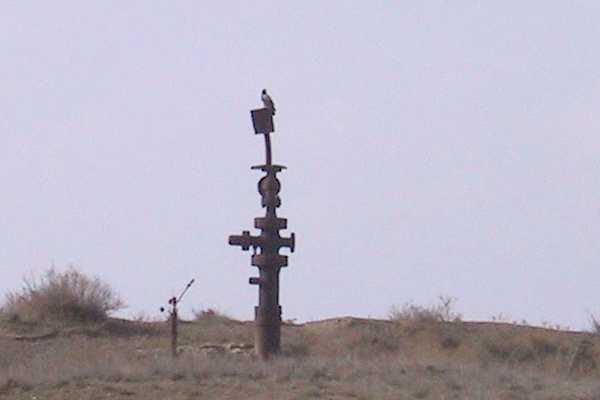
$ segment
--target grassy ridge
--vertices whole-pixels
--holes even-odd
[[[598,356],[595,350],[596,338],[588,334],[518,326],[508,324],[406,320],[389,321],[348,318],[333,319],[283,327],[283,355],[270,363],[259,362],[248,352],[233,353],[226,350],[229,343],[252,343],[253,324],[224,318],[209,317],[182,324],[181,357],[174,361],[169,355],[168,325],[163,322],[149,322],[110,320],[103,324],[66,324],[52,337],[35,336],[44,330],[39,326],[29,334],[30,340],[15,340],[16,330],[23,338],[25,329],[14,322],[2,322],[0,332],[0,397],[13,399],[50,398],[73,399],[96,398],[108,395],[112,398],[257,398],[307,399],[312,398],[415,398],[419,399],[470,398],[554,399],[559,398],[597,399],[600,395],[599,372],[592,366]],[[579,367],[572,369],[573,359],[584,340],[593,344]]]
[[[61,274],[51,270],[39,280],[26,281],[21,291],[10,293],[0,315],[0,398],[5,399],[186,399],[191,398],[266,399],[399,399],[600,399],[600,335],[493,322],[465,322],[452,308],[454,299],[441,296],[439,305],[423,307],[410,304],[392,308],[389,321],[343,317],[296,325],[287,323],[282,326],[282,354],[267,364],[253,356],[253,323],[234,320],[211,309],[195,313],[195,320],[180,323],[180,357],[172,359],[169,349],[169,327],[167,323],[109,318],[110,312],[122,306],[122,300],[104,283],[72,269]]]

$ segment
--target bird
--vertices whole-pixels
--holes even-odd
[[[264,105],[267,109],[271,110],[271,114],[274,116],[276,111],[275,106],[273,101],[265,89],[262,90],[261,98]]]

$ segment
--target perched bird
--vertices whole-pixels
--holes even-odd
[[[275,115],[276,109],[273,101],[265,89],[262,90],[261,98],[263,103],[265,107],[271,110],[272,115]]]

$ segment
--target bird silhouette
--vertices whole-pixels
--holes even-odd
[[[265,108],[270,109],[272,115],[275,115],[276,109],[273,101],[265,89],[262,90],[261,99]]]

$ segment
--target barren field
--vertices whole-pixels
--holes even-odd
[[[253,324],[216,316],[207,316],[196,321],[181,323],[180,356],[176,361],[170,357],[168,327],[165,322],[141,322],[112,319],[99,324],[34,325],[5,321],[0,323],[0,398],[5,399],[239,399],[590,399],[600,399],[600,375],[596,368],[599,338],[588,333],[568,332],[498,323],[369,320],[346,317],[283,327],[283,355],[267,363],[255,360],[252,349]]]

